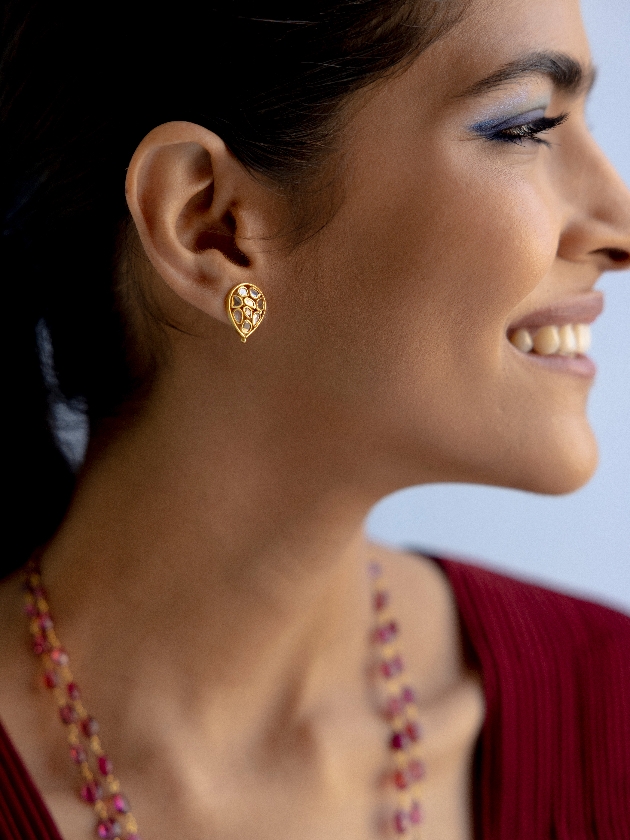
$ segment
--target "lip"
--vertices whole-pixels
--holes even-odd
[[[568,324],[590,324],[602,313],[604,306],[604,294],[599,291],[593,291],[574,298],[564,300],[552,305],[525,315],[508,327],[508,334],[518,329],[536,329],[548,325],[561,326]]]
[[[516,352],[527,362],[539,365],[549,370],[567,374],[572,374],[587,379],[591,379],[596,375],[597,369],[595,362],[589,357],[585,355],[568,356],[554,355],[545,356],[534,353],[522,353],[514,348]]]

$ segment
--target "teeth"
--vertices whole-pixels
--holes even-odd
[[[591,333],[590,326],[585,324],[577,324],[574,329],[576,338],[577,352],[583,354],[589,351],[591,344]]]
[[[552,355],[557,353],[560,348],[560,338],[558,328],[554,326],[544,326],[537,331],[534,337],[534,350],[541,355]]]
[[[577,349],[577,343],[575,331],[573,325],[563,325],[558,329],[560,343],[559,352],[562,355],[570,355],[576,353]]]
[[[520,328],[510,335],[509,340],[517,349],[524,353],[534,352],[540,355],[561,355],[570,356],[586,353],[590,347],[591,341],[590,325],[584,324],[573,325],[567,324],[560,327],[553,325],[544,326],[535,331]]]
[[[510,340],[513,345],[522,352],[527,353],[533,349],[533,340],[529,331],[525,329],[518,329],[511,336]]]

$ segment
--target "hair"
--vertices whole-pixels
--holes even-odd
[[[0,265],[9,302],[5,319],[9,381],[8,485],[10,492],[8,548],[0,575],[22,565],[36,546],[50,538],[66,511],[75,481],[73,469],[60,450],[55,407],[83,405],[92,429],[104,417],[111,416],[138,386],[128,362],[124,314],[113,278],[121,234],[129,218],[123,192],[125,169],[140,139],[155,126],[171,120],[195,121],[220,135],[245,168],[296,196],[332,156],[348,96],[400,69],[454,25],[463,3],[443,0],[303,0],[297,5],[268,0],[225,0],[218,5],[181,1],[171,6],[117,0],[94,6],[85,3],[7,0],[0,15]]]

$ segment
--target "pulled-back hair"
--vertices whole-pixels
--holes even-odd
[[[0,16],[0,268],[5,296],[5,364],[8,368],[6,485],[10,495],[7,548],[0,575],[22,564],[35,547],[51,536],[64,514],[75,482],[72,468],[59,449],[51,417],[52,404],[70,400],[84,405],[91,426],[114,411],[136,387],[127,360],[124,324],[113,278],[117,244],[128,214],[124,196],[125,169],[140,139],[155,126],[174,119],[196,122],[220,135],[237,158],[250,170],[295,196],[332,155],[347,96],[404,66],[452,25],[462,4],[443,0],[300,0],[299,4],[264,0],[224,0],[219,4],[181,1],[165,6],[130,0],[100,4],[5,1]]]

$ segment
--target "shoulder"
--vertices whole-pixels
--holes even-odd
[[[614,707],[616,716],[621,710],[630,717],[630,617],[600,604],[561,593],[471,564],[447,559],[437,559],[452,588],[459,612],[464,638],[484,672],[488,699],[517,679],[524,687],[546,699],[570,692],[584,697],[591,695],[600,708]]]
[[[464,625],[475,641],[490,643],[499,636],[506,645],[511,640],[520,647],[526,642],[531,652],[539,655],[560,650],[582,654],[602,653],[604,649],[624,655],[626,660],[630,654],[630,617],[603,605],[556,591],[481,567],[473,563],[443,558],[434,558],[449,579]],[[591,664],[596,668],[598,663],[596,659]]]
[[[450,582],[459,611],[462,634],[481,672],[486,706],[486,717],[480,742],[482,760],[479,780],[484,836],[537,837],[586,837],[617,838],[616,826],[630,823],[630,618],[610,608],[484,569],[474,564],[435,558]]]

